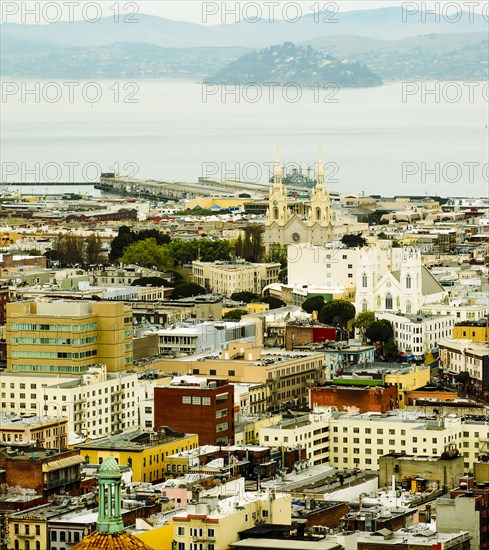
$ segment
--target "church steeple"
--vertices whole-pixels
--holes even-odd
[[[121,511],[121,472],[119,466],[113,457],[108,457],[101,465],[98,472],[98,479],[99,499],[98,508],[97,531],[100,533],[106,533],[111,534],[120,532],[124,530],[124,526]]]
[[[287,193],[286,189],[283,185],[283,175],[278,154],[279,150],[277,146],[277,155],[273,173],[273,183],[270,189],[269,200],[269,206],[267,212],[267,219],[270,223],[274,221],[282,225],[286,223],[290,218],[290,214],[287,202]]]
[[[309,223],[313,224],[318,223],[322,225],[328,225],[332,223],[331,206],[329,192],[325,184],[325,178],[322,154],[322,150],[320,147],[319,152],[319,158],[317,168],[317,179],[316,184],[312,193],[310,206]]]

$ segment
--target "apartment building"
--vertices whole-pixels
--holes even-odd
[[[115,433],[137,427],[139,423],[139,412],[138,377],[136,373],[108,373],[105,365],[97,365],[92,367],[83,374],[75,377],[71,375],[57,376],[50,374],[28,374],[13,372],[0,372],[0,412],[17,415],[23,417],[31,415],[66,418],[68,433],[74,433],[86,437],[99,438],[109,433]]]
[[[29,442],[33,443],[37,446],[47,449],[66,448],[67,444],[68,430],[67,432],[68,423],[67,418],[59,418],[39,417],[34,414],[22,416],[10,415],[0,412],[0,441],[7,445],[12,444],[24,444]]]
[[[455,325],[453,329],[453,337],[455,340],[462,339],[470,340],[476,342],[484,343],[489,341],[489,324],[487,320],[482,321],[484,322],[475,323],[467,322]]]
[[[132,368],[133,363],[132,346],[132,313],[129,307],[120,302],[61,301],[37,302],[31,301],[11,303],[7,305],[7,328],[6,332],[7,350],[7,371],[12,372],[62,374],[81,374],[97,364],[106,364],[108,372],[117,372]]]
[[[384,312],[378,312],[375,316],[379,319],[386,319],[392,323],[394,334],[394,339],[398,347],[399,351],[417,356],[423,355],[438,347],[438,343],[444,338],[450,338],[456,321],[455,315],[438,315],[420,314],[416,315],[400,314]]]
[[[488,308],[487,304],[467,304],[459,303],[445,304],[439,303],[441,304],[426,304],[420,308],[420,312],[423,313],[433,315],[446,315],[455,316],[457,322],[475,322],[488,316]]]
[[[126,466],[133,471],[132,479],[135,482],[156,482],[164,479],[166,470],[165,458],[174,454],[198,447],[198,436],[194,434],[188,434],[177,432],[167,427],[163,427],[157,432],[147,432],[138,429],[77,446],[78,450],[89,464],[101,464],[106,458],[113,457],[119,465]]]
[[[313,352],[285,352],[281,350],[264,350],[253,346],[249,343],[240,343],[232,342],[216,357],[212,355],[172,360],[162,360],[151,364],[151,369],[158,369],[164,372],[170,372],[180,374],[189,374],[209,378],[224,378],[233,383],[257,383],[266,385],[266,391],[259,391],[254,394],[253,406],[256,413],[266,412],[287,404],[308,404],[308,386],[321,384],[329,378],[329,371],[324,368],[324,354]]]
[[[173,518],[174,530],[172,548],[179,550],[204,547],[208,550],[221,550],[238,541],[240,532],[254,527],[260,523],[281,524],[291,525],[291,512],[290,499],[285,495],[271,493],[267,494],[246,492],[246,494],[236,494],[227,498],[220,498],[214,497],[203,499],[197,503],[188,504],[184,511],[178,511]]]
[[[280,263],[252,263],[244,261],[237,261],[232,263],[218,262],[205,262],[198,260],[192,262],[192,274],[194,282],[205,288],[210,289],[212,293],[228,296],[235,292],[248,291],[256,294],[260,294],[264,288],[270,284],[278,282],[278,275],[281,269]]]
[[[443,339],[439,341],[440,359],[445,369],[451,374],[456,375],[462,372],[468,372],[469,376],[479,384],[479,390],[485,391],[489,389],[489,344],[473,342],[465,338],[457,339]]]
[[[464,459],[464,467],[468,470],[481,454],[487,453],[487,443],[489,436],[489,424],[476,418],[447,416],[439,420],[427,419],[422,413],[397,410],[383,415],[368,413],[355,415],[341,414],[332,417],[329,423],[331,438],[330,450],[331,464],[339,468],[378,469],[378,460],[380,456],[395,453],[404,453],[417,456],[441,456],[444,451],[453,448],[458,449]]]
[[[330,462],[330,432],[328,418],[328,410],[320,415],[314,414],[303,415],[298,417],[284,419],[270,426],[262,427],[259,433],[259,441],[260,445],[275,448],[296,448],[305,449],[307,458],[312,465],[316,465]]]
[[[194,432],[198,434],[200,445],[232,444],[234,440],[234,388],[227,380],[209,379],[187,376],[174,378],[169,386],[154,387],[154,426],[156,430],[161,426],[170,426],[176,430],[184,432]]]

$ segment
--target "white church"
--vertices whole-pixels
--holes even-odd
[[[269,205],[266,216],[265,227],[265,244],[267,252],[272,244],[278,244],[283,245],[305,243],[316,245],[322,245],[340,239],[346,234],[359,233],[368,228],[368,224],[358,223],[336,223],[336,214],[333,210],[328,189],[326,185],[323,164],[320,159],[318,163],[316,184],[308,202],[288,200],[287,188],[283,184],[283,171],[277,158],[273,174],[273,181],[269,194]]]

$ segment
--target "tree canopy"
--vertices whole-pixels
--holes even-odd
[[[261,298],[260,297],[259,302],[266,303],[269,305],[269,309],[277,309],[285,306],[287,304],[286,303],[278,298],[271,296],[265,296]]]
[[[206,290],[201,286],[195,283],[188,282],[186,283],[182,283],[176,286],[173,291],[172,298],[176,299],[196,296],[206,294]]]
[[[169,235],[165,233],[162,233],[156,229],[146,229],[136,232],[125,226],[119,227],[118,235],[112,240],[109,255],[109,260],[112,262],[118,261],[122,256],[125,250],[130,244],[151,238],[155,239],[156,243],[159,245],[163,245],[169,243],[171,239]]]
[[[351,234],[347,234],[342,237],[341,242],[347,246],[349,248],[361,247],[365,246],[367,242],[365,238],[364,239],[361,235]]]
[[[244,314],[245,316],[248,312],[244,309],[234,309],[225,313],[222,317],[223,319],[230,320],[234,320],[239,321]]]
[[[159,246],[154,238],[149,238],[144,240],[134,242],[127,246],[123,254],[118,260],[124,264],[135,264],[149,268],[155,268],[158,270],[163,271],[173,266],[173,259],[168,249],[164,246]]]
[[[325,304],[323,296],[319,295],[318,296],[314,296],[307,299],[305,301],[302,305],[303,310],[310,314],[314,311],[316,311],[319,313]]]
[[[247,303],[258,300],[259,296],[257,294],[250,292],[246,291],[242,291],[240,292],[236,292],[232,293],[230,297],[232,300]]]
[[[369,310],[365,312],[361,312],[355,317],[353,325],[359,332],[363,341],[365,337],[366,332],[371,325],[376,321],[375,314]]]
[[[385,319],[379,319],[370,324],[370,326],[366,329],[365,334],[367,339],[373,342],[379,342],[383,344],[390,342],[393,338],[393,333],[394,335],[392,324],[391,322]]]
[[[355,317],[355,307],[352,303],[345,300],[333,300],[326,303],[319,312],[319,319],[322,323],[342,326],[346,328],[347,322]]]
[[[131,286],[137,286],[164,287],[171,287],[172,283],[166,279],[159,277],[142,277],[134,280],[131,284]]]

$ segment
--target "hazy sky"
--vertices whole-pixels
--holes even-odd
[[[138,1],[122,0],[118,1],[108,0],[29,0],[20,2],[16,0],[2,0],[0,4],[1,22],[46,23],[41,16],[36,22],[36,11],[42,14],[42,9],[48,9],[52,20],[57,9],[61,20],[76,20],[85,18],[82,14],[82,6],[86,6],[90,18],[97,15],[110,16],[115,13],[115,5],[122,16],[130,14],[145,13],[169,19],[187,21],[198,23],[217,24],[235,19],[223,16],[226,10],[235,9],[239,20],[246,5],[251,10],[249,17],[254,15],[252,5],[267,19],[272,12],[274,19],[281,19],[284,7],[290,4],[301,7],[303,15],[325,9],[344,11],[371,9],[408,4],[412,7],[415,3],[426,9],[439,10],[444,1],[404,2],[400,0],[337,0],[333,2],[326,0],[244,0],[240,1],[180,0],[146,0]],[[487,0],[471,3],[475,12],[481,12]],[[448,3],[456,9],[467,10],[464,0]]]

